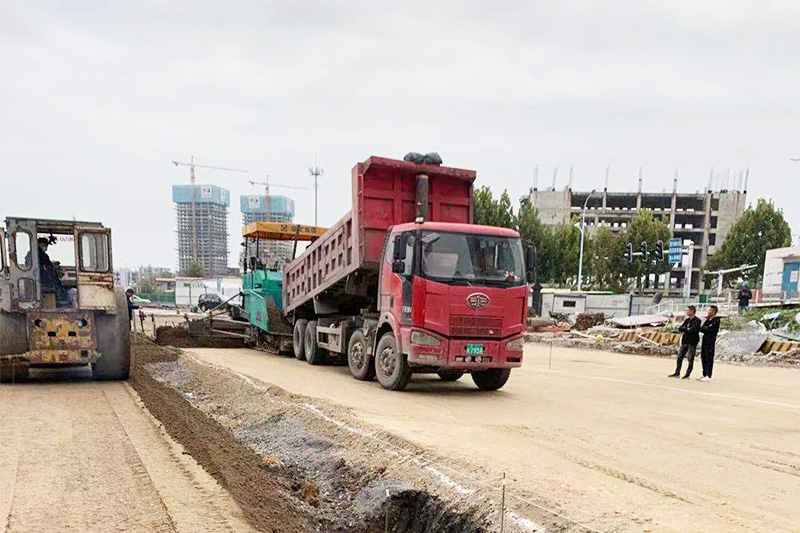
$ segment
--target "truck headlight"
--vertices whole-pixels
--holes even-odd
[[[441,343],[440,339],[433,336],[424,332],[414,330],[416,331],[412,331],[411,338],[411,343],[415,345],[426,346],[439,346]]]
[[[507,344],[507,351],[516,351],[520,352],[523,351],[524,341],[524,336],[519,338],[511,341]]]

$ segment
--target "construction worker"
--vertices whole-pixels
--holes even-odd
[[[718,310],[717,306],[709,306],[707,317],[700,330],[703,335],[701,346],[701,359],[703,371],[703,376],[697,380],[706,382],[711,380],[715,351],[715,345],[718,332],[719,332],[721,319],[717,316]]]
[[[749,287],[749,282],[745,280],[742,284],[737,296],[738,300],[738,306],[739,314],[743,314],[749,311],[749,302],[752,297],[752,293]]]
[[[134,295],[134,291],[130,288],[128,288],[125,293],[126,298],[129,317],[129,321],[135,330],[135,324],[133,320],[133,313],[134,309],[138,309],[140,307],[132,302],[132,298]]]
[[[675,372],[667,377],[680,378],[681,369],[684,358],[688,358],[688,366],[683,379],[687,379],[690,377],[693,367],[694,358],[696,354],[696,349],[700,339],[701,320],[696,316],[696,307],[692,305],[687,307],[686,314],[687,317],[679,328],[679,332],[683,333],[680,347],[677,358],[677,364]]]

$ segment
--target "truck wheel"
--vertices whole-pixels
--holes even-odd
[[[369,352],[365,336],[362,331],[357,331],[352,334],[348,344],[347,354],[348,356],[348,365],[351,373],[355,379],[367,381],[371,381],[375,376],[375,367],[374,360]]]
[[[439,371],[438,375],[442,381],[450,382],[454,382],[460,379],[464,375],[464,371]]]
[[[305,333],[308,321],[304,319],[299,319],[295,321],[293,332],[293,348],[296,359],[301,361],[305,360],[304,341]]]
[[[491,369],[471,373],[474,382],[481,390],[492,391],[497,390],[503,387],[509,379],[511,371],[510,369]]]
[[[124,294],[120,291],[116,291],[116,314],[95,314],[95,321],[97,348],[101,355],[100,359],[92,365],[93,377],[98,380],[127,380],[130,372],[130,325],[126,300]]]
[[[308,322],[305,332],[304,345],[305,358],[307,362],[313,365],[322,365],[325,361],[325,352],[318,346],[316,334],[317,323],[316,319]]]
[[[376,353],[375,368],[378,380],[384,388],[397,391],[405,389],[411,377],[411,371],[405,355],[399,351],[395,337],[391,331],[383,335],[379,340]]]

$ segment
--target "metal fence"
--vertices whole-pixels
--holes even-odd
[[[148,299],[152,304],[174,307],[176,306],[175,293],[159,294],[153,294],[142,293],[136,294],[139,298]]]

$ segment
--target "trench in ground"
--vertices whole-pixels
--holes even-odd
[[[149,410],[156,416],[173,438],[231,493],[252,525],[260,531],[381,532],[481,532],[493,530],[492,517],[497,511],[484,494],[452,494],[452,486],[437,491],[420,473],[421,467],[389,448],[383,448],[345,430],[341,425],[310,412],[303,398],[267,384],[249,383],[235,373],[199,364],[171,348],[159,346],[138,335],[134,344],[134,365],[132,384]]]

